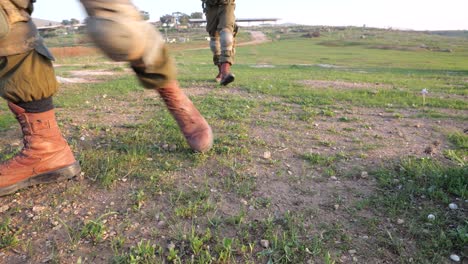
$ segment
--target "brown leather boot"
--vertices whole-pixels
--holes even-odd
[[[80,173],[80,165],[75,159],[68,144],[61,134],[55,118],[54,110],[47,111],[42,113],[26,113],[24,109],[12,103],[8,103],[8,106],[15,115],[22,129],[24,146],[20,153],[11,159],[0,165],[0,196],[8,195],[15,192],[20,189],[38,184],[56,182],[68,179],[73,177]]]
[[[231,64],[226,62],[221,64],[221,80],[220,84],[224,86],[234,81],[235,80],[235,76],[236,75],[232,74],[230,69],[231,65]]]
[[[216,77],[215,76],[215,81],[218,83],[220,83],[222,79],[221,66],[220,64],[217,65],[218,69],[218,73]]]
[[[189,145],[194,151],[205,152],[211,148],[213,144],[213,136],[211,128],[203,117],[190,100],[179,87],[177,81],[172,81],[166,87],[157,89],[157,90],[165,103],[170,112],[177,122]]]

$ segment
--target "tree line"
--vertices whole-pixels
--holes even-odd
[[[171,23],[182,25],[186,25],[189,23],[189,19],[202,19],[203,17],[203,13],[201,12],[194,12],[189,15],[181,12],[175,12],[171,14],[167,14],[160,17],[160,22],[163,24],[173,24]],[[74,18],[70,18],[72,19],[68,19],[62,20],[61,24],[65,26],[81,24],[79,20]],[[140,11],[141,14],[144,20],[149,20],[150,16],[149,12],[145,11]]]

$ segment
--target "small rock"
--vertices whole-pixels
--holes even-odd
[[[162,221],[162,220],[158,222],[157,225],[158,228],[164,228],[166,225],[165,221]]]
[[[337,181],[338,180],[336,176],[331,176],[330,179],[334,181]]]
[[[427,216],[428,220],[432,220],[430,221],[435,220],[436,217],[434,216],[436,215],[430,214]]]
[[[450,209],[454,210],[458,209],[458,205],[454,203],[450,203],[449,206]]]
[[[32,209],[32,211],[36,213],[41,212],[45,210],[45,207],[41,206],[34,206]]]
[[[366,179],[368,178],[368,172],[366,171],[362,171],[361,174],[361,178]]]
[[[437,149],[433,146],[429,146],[425,148],[424,153],[431,155],[435,154]]]
[[[269,151],[265,151],[263,155],[263,158],[266,159],[271,159],[271,152]]]
[[[335,204],[334,207],[335,210],[338,210],[340,206],[339,204]]]
[[[28,218],[32,218],[35,216],[31,213],[28,213],[27,216]]]
[[[455,262],[460,262],[460,260],[461,260],[459,256],[455,254],[451,254],[453,255],[450,255],[450,259]]]
[[[401,225],[402,224],[405,222],[403,219],[397,219],[397,224]]]
[[[5,206],[1,206],[0,209],[0,213],[3,213],[10,209],[11,208],[7,205],[3,205]]]
[[[348,253],[352,255],[356,254],[358,252],[356,250],[352,249],[347,251],[349,252]]]
[[[269,241],[267,240],[261,240],[260,242],[261,246],[265,248],[269,248]]]

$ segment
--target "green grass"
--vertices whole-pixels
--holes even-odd
[[[468,223],[462,212],[453,211],[448,208],[448,204],[459,199],[464,202],[468,197],[468,166],[459,167],[442,164],[437,161],[426,158],[419,159],[413,158],[407,158],[398,163],[394,169],[384,169],[375,173],[381,192],[371,200],[372,206],[386,212],[391,218],[405,218],[409,222],[407,235],[415,238],[416,243],[420,249],[415,255],[418,261],[440,262],[453,252],[463,252],[466,242],[466,231],[468,227]],[[428,214],[433,214],[437,217],[433,221],[428,220]],[[401,256],[410,253],[400,249],[397,253]]]
[[[464,210],[448,210],[448,203],[467,200],[467,136],[461,132],[446,131],[437,122],[451,124],[459,130],[465,120],[468,70],[466,39],[435,36],[418,32],[399,32],[356,28],[334,29],[329,32],[322,31],[320,38],[307,39],[300,36],[316,29],[299,27],[286,30],[280,28],[262,29],[276,41],[255,46],[238,47],[235,66],[236,82],[226,88],[209,81],[218,71],[212,64],[210,50],[183,50],[191,44],[172,45],[178,63],[179,81],[215,131],[214,149],[204,154],[192,153],[175,122],[159,98],[146,98],[135,76],[123,74],[100,83],[64,84],[55,100],[61,124],[81,164],[86,181],[66,183],[66,192],[54,192],[49,199],[40,200],[52,207],[67,209],[61,201],[91,203],[99,216],[83,220],[58,210],[56,218],[62,226],[63,245],[54,245],[49,254],[58,262],[80,256],[90,261],[101,254],[113,263],[328,263],[351,261],[349,250],[358,248],[358,261],[381,259],[392,262],[441,263],[453,252],[465,257],[467,225]],[[373,113],[379,110],[391,125],[412,129],[414,120],[428,123],[409,136],[442,140],[441,151],[431,159],[421,153],[392,162],[389,157],[373,155],[388,143],[385,130],[366,118],[366,111]],[[25,221],[28,204],[7,210],[5,220],[0,225],[0,249],[27,247],[21,229],[40,231],[48,238],[48,216],[39,214],[37,222]],[[57,68],[57,75],[66,77],[76,70],[108,70],[122,73],[122,66],[104,64],[101,56],[60,60],[66,65]],[[3,104],[0,108],[0,133],[10,129],[15,120]],[[169,35],[186,34],[195,39],[193,45],[206,45],[203,29],[195,32],[169,32]],[[88,194],[88,188],[110,194],[102,205]],[[4,147],[1,151],[2,161],[12,156],[15,151]],[[370,237],[368,241],[357,241],[363,233]],[[422,89],[429,89],[423,106]],[[339,176],[341,181],[328,181],[329,176]],[[427,214],[437,215],[435,221],[428,221]],[[395,219],[405,219],[404,224],[394,225]],[[262,157],[266,150],[271,152],[271,158]],[[242,31],[241,38],[247,40],[249,35]],[[107,220],[109,210],[117,212]],[[60,46],[60,39],[54,39],[52,43]],[[138,110],[128,114],[126,107]],[[108,198],[116,208],[109,209]],[[364,170],[370,176],[359,177]],[[118,115],[130,114],[128,120]]]
[[[10,225],[11,224],[11,220],[10,218],[6,218],[1,220],[3,221],[1,222],[0,223],[0,250],[3,249],[7,248],[12,247],[18,244],[19,240],[17,236],[17,231],[13,230]]]

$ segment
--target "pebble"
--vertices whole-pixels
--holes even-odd
[[[165,221],[162,221],[162,220],[157,223],[158,228],[164,228],[166,225]]]
[[[11,208],[7,205],[3,205],[5,206],[1,206],[0,209],[0,213],[3,213],[9,210]]]
[[[271,152],[269,151],[265,151],[263,155],[263,158],[266,159],[270,159],[271,157]]]
[[[428,220],[435,220],[435,215],[431,214],[430,214],[427,216]]]
[[[401,225],[402,224],[405,222],[403,219],[397,219],[397,224]]]
[[[335,204],[334,207],[335,210],[338,210],[340,206],[339,204]]]
[[[450,209],[454,210],[458,209],[458,205],[454,203],[450,203],[449,206]]]
[[[348,253],[352,255],[356,254],[358,252],[356,250],[352,249],[347,251],[349,252]]]
[[[368,178],[368,172],[366,171],[362,171],[361,174],[361,178],[366,179]]]
[[[45,210],[45,207],[41,206],[34,206],[32,209],[33,212],[38,213],[36,212],[41,212]]]
[[[267,240],[261,240],[260,242],[261,246],[265,248],[269,248],[269,241]]]
[[[460,262],[460,260],[461,260],[459,256],[455,254],[451,254],[453,255],[450,255],[450,259],[455,262]]]

